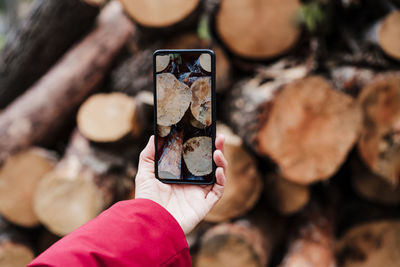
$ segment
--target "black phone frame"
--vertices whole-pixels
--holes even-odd
[[[213,155],[216,149],[215,145],[216,133],[216,94],[215,90],[216,86],[215,70],[216,66],[216,60],[214,51],[207,49],[157,49],[153,54],[153,82],[154,120],[154,135],[155,157],[155,177],[160,181],[167,184],[181,184],[210,185],[215,183],[216,179],[215,175],[216,171],[216,166]],[[175,53],[206,53],[210,54],[211,58],[211,76],[212,86],[211,90],[212,98],[212,125],[211,123],[212,131],[212,180],[210,181],[184,180],[172,179],[163,179],[158,176],[158,163],[156,162],[157,148],[157,110],[156,75],[156,56],[161,55]]]

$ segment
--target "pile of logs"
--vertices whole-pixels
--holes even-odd
[[[139,154],[153,131],[153,95],[152,52],[160,48],[211,48],[216,53],[217,132],[226,137],[225,154],[229,164],[224,195],[198,227],[187,235],[194,266],[258,266],[365,267],[374,266],[397,267],[400,261],[400,3],[396,0],[371,1],[265,0],[178,0],[172,1],[110,0],[35,0],[28,16],[10,31],[0,57],[0,266],[23,266],[57,240],[91,219],[117,201],[134,197],[134,182]],[[158,129],[160,134],[171,131],[168,125]],[[196,104],[189,107],[195,115]],[[156,68],[163,69],[162,59]]]

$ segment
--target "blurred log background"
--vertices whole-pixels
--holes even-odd
[[[219,266],[396,267],[400,267],[400,2],[396,0],[156,0],[152,1],[138,0],[1,0],[0,9],[0,266],[23,266],[61,237],[86,222],[117,201],[134,197],[134,181],[139,153],[153,132],[152,53],[157,48],[210,48],[216,52],[217,107],[218,131],[226,136],[225,154],[229,162],[225,194],[201,224],[187,236],[194,266]]]

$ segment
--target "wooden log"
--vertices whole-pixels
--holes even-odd
[[[89,143],[78,131],[74,131],[67,148],[67,150],[63,158],[56,166],[54,170],[46,175],[40,182],[37,187],[34,197],[34,210],[39,220],[47,229],[56,234],[61,236],[65,235],[96,216],[111,203],[116,197],[118,184],[124,182],[124,173],[114,173],[113,169],[123,164],[118,157],[102,154],[97,150],[90,146]]]
[[[194,118],[198,121],[205,127],[211,126],[212,120],[212,114],[211,105],[212,107],[211,94],[212,90],[211,85],[211,77],[201,77],[196,80],[191,86],[190,88],[192,92],[192,98],[190,106],[191,111]],[[211,59],[210,57],[207,63],[211,64]],[[202,54],[204,55],[208,55],[209,58],[209,54]],[[200,63],[201,64],[201,59]],[[203,64],[204,66],[204,61]]]
[[[123,15],[121,6],[116,2],[111,2],[102,11],[95,29],[60,60],[56,66],[22,96],[0,114],[0,162],[4,160],[7,156],[19,150],[38,143],[42,141],[63,122],[65,118],[73,112],[76,107],[101,81],[114,57],[134,31],[132,23]]]
[[[55,164],[55,157],[48,151],[38,148],[31,148],[9,157],[0,170],[0,213],[9,221],[15,224],[25,227],[31,227],[39,225],[39,221],[33,210],[33,196],[37,185],[45,174],[51,171]]]
[[[134,0],[121,0],[127,13],[139,24],[146,27],[153,28],[161,28],[171,26],[183,20],[189,16],[196,8],[200,2],[199,0],[176,0],[167,2],[160,0],[150,2],[146,1]]]
[[[311,193],[310,192],[309,186],[294,183],[284,178],[278,174],[274,173],[270,173],[266,175],[266,179],[264,189],[266,199],[268,203],[272,208],[278,212],[283,215],[291,215],[302,210],[306,205],[309,202]]]
[[[337,256],[339,266],[348,267],[368,267],[379,266],[392,267],[399,266],[400,258],[399,250],[400,236],[400,220],[385,220],[383,221],[378,221],[362,224],[351,229],[342,237],[337,244]]]
[[[177,123],[181,120],[189,106],[191,102],[192,98],[192,92],[188,86],[176,79],[174,75],[170,73],[162,73],[157,75],[156,81],[157,103],[157,124],[164,126],[169,126],[173,125]]]
[[[276,57],[288,51],[297,41],[300,35],[300,29],[295,22],[296,15],[300,7],[300,1],[296,0],[289,0],[285,1],[271,0],[261,2],[257,1],[239,1],[226,0],[221,2],[215,18],[215,26],[217,35],[230,51],[241,57],[252,59],[264,59]]]
[[[394,185],[400,184],[400,152],[398,148],[400,141],[399,137],[400,129],[400,78],[396,75],[384,75],[377,78],[363,89],[358,100],[364,116],[363,126],[361,132],[361,136],[358,145],[358,150],[361,157],[370,169],[379,176],[381,176]]]
[[[385,179],[371,172],[368,167],[363,164],[359,158],[353,157],[351,160],[351,177],[352,185],[356,192],[361,196],[370,201],[384,204],[389,205],[395,205],[400,204],[400,185],[394,186],[396,185],[391,184]]]
[[[83,37],[92,27],[99,12],[99,9],[91,6],[79,0],[61,0],[57,1],[45,0],[36,0],[33,4],[31,11],[23,21],[17,25],[8,33],[6,42],[1,51],[0,58],[0,108],[3,108],[26,90],[44,74],[48,71],[53,64],[77,41]]]
[[[295,267],[299,266],[318,267],[331,267],[336,266],[334,240],[334,231],[333,222],[331,216],[326,213],[330,212],[324,211],[319,207],[311,207],[303,216],[300,220],[301,222],[296,224],[294,237],[290,241],[288,250],[279,267]]]
[[[2,218],[0,216],[0,266],[9,267],[20,267],[27,266],[27,264],[33,260],[35,256],[31,245],[28,239],[21,231],[21,230],[12,225]]]
[[[332,67],[330,71],[330,75],[333,85],[337,88],[345,93],[357,98],[364,87],[365,87],[373,81],[377,75],[387,75],[396,76],[400,75],[400,71],[396,70],[391,70],[380,72],[370,68],[366,68],[355,66],[346,65],[344,66]]]
[[[201,176],[210,174],[212,171],[213,160],[212,159],[212,138],[207,136],[196,136],[198,137],[193,137],[187,140],[183,145],[183,159],[190,173],[196,176]]]
[[[220,46],[214,44],[211,49],[214,51],[216,59],[216,92],[218,93],[222,93],[228,90],[229,88],[232,84],[232,68],[231,64],[227,55]]]
[[[125,93],[131,96],[135,96],[139,92],[146,90],[147,91],[153,91],[153,61],[152,56],[157,47],[152,47],[139,51],[124,61],[113,70],[111,74],[111,90]],[[133,76],[136,79],[132,79]]]
[[[122,92],[132,96],[134,96],[141,91],[153,91],[153,65],[152,56],[154,51],[159,48],[170,49],[185,49],[208,48],[212,49],[216,55],[216,88],[217,92],[224,92],[231,85],[232,69],[230,62],[226,54],[217,44],[210,44],[210,42],[201,39],[194,33],[184,33],[168,39],[164,42],[149,45],[142,49],[139,49],[131,56],[118,65],[112,72],[110,86],[112,91]],[[134,79],[131,77],[137,77]]]
[[[307,184],[326,179],[336,172],[346,157],[358,137],[361,121],[361,113],[358,107],[351,97],[334,90],[330,84],[323,78],[318,76],[312,76],[291,82],[292,77],[300,77],[306,73],[300,69],[292,74],[290,68],[287,72],[291,78],[283,78],[269,82],[260,85],[260,79],[253,79],[237,86],[229,96],[226,107],[228,118],[237,132],[257,153],[271,157],[279,166],[283,177],[300,184]]]
[[[98,7],[101,7],[105,5],[108,0],[82,0],[85,2],[90,5]]]
[[[204,220],[210,222],[221,222],[244,215],[252,209],[258,200],[261,194],[263,186],[263,181],[257,168],[257,164],[254,158],[244,149],[242,139],[233,133],[231,129],[225,125],[219,123],[217,126],[217,133],[225,135],[224,155],[229,164],[226,173],[227,179],[223,196],[211,210],[207,215]]]
[[[260,153],[271,157],[279,166],[284,177],[296,183],[307,184],[330,178],[338,169],[344,161],[348,153],[357,140],[361,124],[361,112],[351,97],[337,91],[323,78],[318,76],[312,76],[287,84],[277,96],[265,122],[258,133],[258,147]]]
[[[332,82],[335,87],[344,92],[352,96],[356,97],[365,86],[370,82],[371,82],[377,73],[371,69],[365,68],[360,68],[355,66],[351,66],[347,65],[348,66],[342,66],[336,67],[331,69],[331,74],[330,72]]]
[[[106,143],[115,142],[128,136],[135,137],[139,136],[141,129],[140,122],[138,119],[137,108],[137,104],[134,98],[121,93],[114,93],[106,94],[96,94],[87,99],[80,107],[77,116],[77,126],[83,136],[92,141]]]
[[[306,66],[287,66],[282,62],[278,63],[262,73],[257,75],[253,78],[240,81],[229,91],[224,101],[224,119],[229,123],[232,128],[243,140],[247,145],[257,151],[256,136],[261,124],[260,121],[263,117],[262,114],[267,113],[273,102],[277,94],[284,85],[296,79],[302,78],[306,76],[308,72]]]
[[[378,41],[380,46],[385,53],[396,60],[400,60],[400,48],[398,44],[400,43],[400,11],[396,10],[386,16],[383,21],[379,28],[378,35]]]
[[[181,179],[181,166],[183,138],[183,132],[179,132],[173,131],[169,137],[166,141],[166,145],[163,148],[163,152],[158,162],[158,173],[160,178],[173,179]]]
[[[193,266],[198,267],[204,267],[202,266],[212,267],[216,266],[221,267],[227,266],[231,267],[248,266],[266,266],[270,259],[272,250],[278,239],[280,232],[279,224],[274,224],[265,212],[263,216],[259,215],[256,217],[251,216],[231,223],[224,223],[216,225],[205,232],[202,237],[199,245],[199,249],[193,262]]]

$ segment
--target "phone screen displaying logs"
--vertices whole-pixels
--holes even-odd
[[[164,182],[177,183],[186,183],[209,184],[214,182],[214,176],[215,168],[212,157],[214,149],[215,133],[215,59],[212,50],[157,50],[154,54],[154,83],[155,117],[155,138],[156,150],[155,167],[156,177]]]

